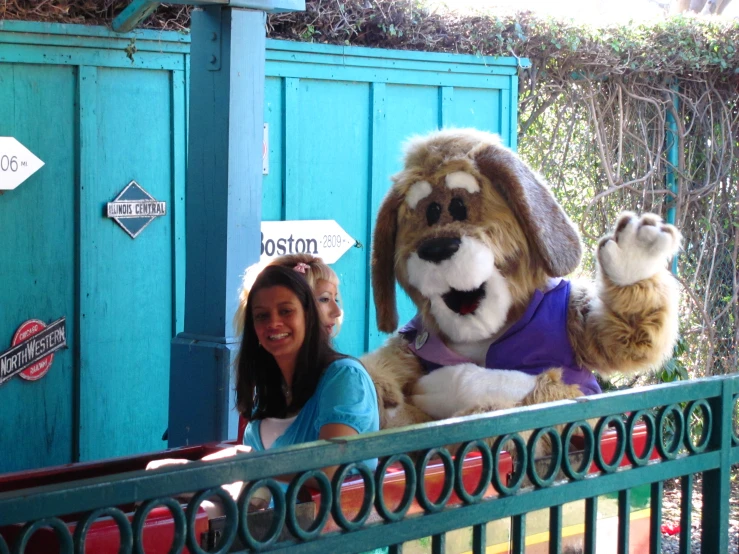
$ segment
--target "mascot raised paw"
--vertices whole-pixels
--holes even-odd
[[[599,393],[600,389],[593,373],[634,373],[657,367],[670,356],[677,336],[678,288],[666,265],[680,247],[680,232],[653,214],[622,213],[611,234],[600,240],[597,253],[598,269],[596,281],[570,281],[564,278],[580,264],[581,244],[577,231],[541,178],[492,134],[470,129],[442,130],[408,141],[403,164],[379,210],[372,247],[372,278],[379,330],[395,332],[398,325],[395,296],[396,279],[413,301],[418,312],[378,349],[362,358],[378,389],[382,428]]]

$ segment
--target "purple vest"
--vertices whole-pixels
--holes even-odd
[[[574,354],[567,335],[567,314],[571,283],[566,280],[551,280],[549,289],[545,292],[536,290],[530,303],[522,317],[488,348],[485,367],[493,369],[507,369],[518,370],[531,375],[537,375],[550,368],[562,367],[563,379],[566,384],[577,384],[585,396],[602,392],[594,376],[588,369],[577,366]],[[423,328],[420,315],[416,316],[398,331],[409,341],[409,348],[421,359],[424,369],[428,372],[440,367],[472,362],[448,348],[438,336],[426,332]]]

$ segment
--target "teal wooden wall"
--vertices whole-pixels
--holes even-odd
[[[117,37],[99,28],[5,22],[0,27],[0,136],[14,136],[46,163],[44,167],[19,187],[0,196],[0,351],[8,348],[15,329],[26,319],[37,318],[48,322],[66,316],[69,349],[57,353],[49,373],[34,383],[15,378],[0,387],[0,471],[10,471],[161,449],[168,416],[170,340],[181,325],[183,298],[179,296],[184,248],[182,197],[184,189],[187,72],[189,41],[177,33],[137,33],[133,61],[125,55],[131,39]],[[105,207],[133,178],[156,199],[168,202],[168,216],[153,221],[135,241],[103,214]]]
[[[51,320],[66,315],[69,349],[57,354],[50,372],[37,383],[14,379],[0,387],[0,472],[163,449],[162,435],[167,426],[170,341],[182,328],[184,308],[184,195],[188,101],[189,37],[177,33],[141,31],[121,37],[102,28],[0,21],[0,136],[14,136],[47,164],[18,189],[0,195],[0,351],[8,348],[15,329],[28,318]],[[267,41],[265,121],[269,124],[270,168],[263,184],[263,219],[334,219],[364,246],[351,249],[335,264],[347,317],[337,343],[339,349],[356,356],[379,345],[385,337],[377,332],[369,281],[369,248],[375,214],[390,183],[389,176],[400,168],[400,146],[407,136],[446,126],[472,126],[499,133],[515,149],[517,60],[303,44]],[[102,213],[104,208],[133,178],[156,199],[168,202],[168,216],[156,220],[134,241]],[[414,314],[406,298],[401,305],[401,320]],[[133,60],[126,55],[134,44]]]
[[[517,60],[510,58],[496,59],[462,55],[436,54],[268,41],[265,119],[270,129],[270,171],[263,184],[263,220],[298,219],[334,219],[364,247],[350,249],[334,266],[341,280],[340,292],[345,306],[345,321],[336,343],[339,349],[355,356],[379,346],[387,336],[377,331],[369,277],[369,254],[375,216],[390,183],[389,176],[401,168],[401,144],[412,134],[423,133],[445,126],[471,126],[500,134],[507,144],[516,148],[517,97],[518,93]],[[408,297],[399,291],[401,322],[412,317],[415,312]]]

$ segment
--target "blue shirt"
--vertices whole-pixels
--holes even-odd
[[[350,358],[344,358],[335,361],[327,367],[319,381],[315,392],[302,408],[296,418],[274,442],[271,448],[283,447],[318,440],[320,429],[327,424],[341,424],[349,426],[361,434],[379,430],[379,412],[375,387],[365,368],[357,361]],[[261,420],[253,420],[248,423],[244,433],[243,444],[249,446],[258,451],[265,450],[260,433]],[[377,459],[365,462],[372,470],[377,466]]]

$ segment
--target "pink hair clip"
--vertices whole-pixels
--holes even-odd
[[[306,272],[309,268],[309,265],[305,263],[299,262],[301,263],[296,264],[293,270],[303,274],[306,274]]]

